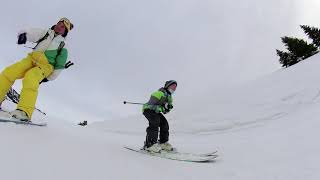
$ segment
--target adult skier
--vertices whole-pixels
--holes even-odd
[[[10,88],[17,79],[22,79],[23,86],[20,95],[20,99],[16,109],[10,114],[14,117],[23,121],[30,121],[34,110],[38,94],[39,83],[53,80],[57,78],[57,77],[64,68],[67,60],[68,52],[64,46],[65,44],[65,38],[73,27],[73,24],[66,18],[62,18],[48,30],[40,29],[30,29],[25,31],[21,31],[18,35],[18,44],[24,44],[28,41],[29,42],[37,43],[33,52],[29,53],[27,57],[16,63],[5,68],[0,75],[0,102],[2,102]]]
[[[166,82],[164,86],[157,91],[152,94],[149,101],[143,105],[143,114],[147,119],[149,121],[149,125],[146,130],[147,133],[145,142],[143,148],[148,151],[153,152],[159,152],[162,150],[168,151],[172,151],[173,149],[172,145],[168,142],[169,140],[169,125],[167,120],[163,114],[168,114],[173,107],[173,103],[172,96],[175,91],[177,86],[177,81],[171,80]],[[159,127],[160,129],[160,135],[159,132]],[[158,135],[159,137],[159,143],[158,140]]]

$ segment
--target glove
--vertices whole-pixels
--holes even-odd
[[[70,61],[68,61],[65,65],[65,69],[69,68],[70,66],[74,65],[74,63]]]
[[[168,103],[167,102],[164,106],[164,109],[167,110],[171,110],[173,107],[173,105]]]
[[[46,78],[44,78],[39,84],[46,82],[50,81]]]
[[[167,103],[164,105],[164,109],[163,113],[166,114],[170,112],[170,111],[173,107],[171,104]]]
[[[26,33],[23,33],[18,36],[18,40],[17,44],[22,45],[20,44],[25,44],[27,40]]]

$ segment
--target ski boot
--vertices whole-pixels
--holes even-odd
[[[150,143],[150,142],[149,140],[149,144],[147,140],[146,142],[145,140],[143,149],[150,152],[159,153],[161,152],[161,148],[158,143]]]
[[[166,143],[160,143],[159,146],[160,146],[162,150],[170,152],[168,151],[174,151],[174,149],[172,145],[168,142],[164,142]]]
[[[15,110],[10,113],[12,117],[13,117],[21,121],[30,122],[32,121],[30,119],[25,112],[19,109],[17,109]]]

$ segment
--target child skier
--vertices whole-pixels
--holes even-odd
[[[177,86],[177,81],[171,80],[165,83],[164,87],[160,89],[152,94],[150,99],[143,107],[143,113],[149,122],[149,125],[146,130],[147,133],[145,142],[143,148],[148,151],[155,152],[159,152],[162,150],[168,151],[172,151],[173,149],[172,145],[168,142],[169,140],[169,125],[167,119],[162,115],[169,112],[173,108],[172,101],[173,103],[172,96],[175,91]],[[159,129],[160,127],[160,136],[158,144],[158,139]]]
[[[0,75],[0,103],[4,100],[5,96],[16,79],[22,79],[23,86],[20,95],[20,99],[16,110],[10,113],[14,117],[23,121],[30,121],[34,110],[38,93],[39,83],[56,79],[60,72],[65,68],[68,52],[64,45],[65,38],[70,30],[73,28],[73,24],[66,18],[62,18],[48,30],[38,29],[32,29],[18,33],[18,44],[25,44],[27,40],[29,42],[37,43],[33,52],[29,53],[27,57],[16,63],[4,69]]]

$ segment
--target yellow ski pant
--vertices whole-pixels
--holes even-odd
[[[35,106],[38,93],[39,84],[44,78],[49,76],[53,71],[53,67],[48,61],[44,53],[35,51],[28,54],[28,56],[20,61],[6,68],[1,72],[0,77],[0,102],[3,101],[10,88],[17,79],[22,79],[23,86],[20,95],[20,99],[16,109],[22,110],[27,113],[28,117],[31,119]]]

